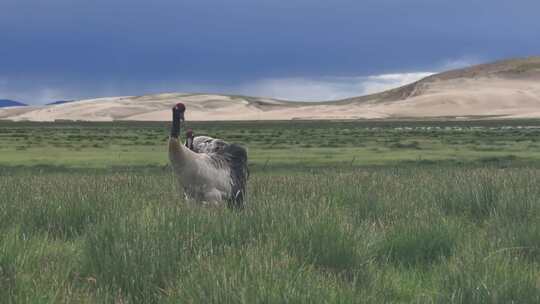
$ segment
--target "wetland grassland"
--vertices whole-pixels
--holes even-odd
[[[8,303],[540,303],[540,120],[515,120],[511,121],[474,121],[236,122],[188,123],[197,135],[208,135],[243,144],[249,151],[251,175],[248,187],[248,207],[242,211],[188,207],[183,202],[167,165],[166,144],[169,124],[129,122],[105,123],[60,123],[0,122],[0,300]]]

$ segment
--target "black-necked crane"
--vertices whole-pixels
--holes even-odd
[[[245,203],[246,187],[248,175],[247,152],[242,146],[235,144],[230,144],[222,140],[204,136],[194,137],[192,132],[188,130],[186,143],[182,144],[179,138],[182,125],[185,119],[186,106],[179,102],[172,110],[173,114],[171,133],[169,139],[169,158],[177,180],[182,188],[187,199],[204,204],[218,205],[224,203],[230,208],[243,208]]]

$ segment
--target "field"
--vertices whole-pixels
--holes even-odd
[[[8,303],[540,303],[540,121],[517,120],[513,121],[277,122],[189,123],[198,135],[208,134],[246,145],[250,153],[249,206],[241,212],[226,209],[189,207],[183,204],[167,164],[166,143],[169,126],[165,123],[22,123],[0,122],[0,300]]]

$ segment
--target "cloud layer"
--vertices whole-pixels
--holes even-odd
[[[518,5],[506,0],[405,1],[391,0],[339,0],[335,1],[313,0],[275,1],[231,0],[227,1],[211,0],[168,0],[146,1],[142,0],[88,1],[58,0],[0,0],[0,27],[10,30],[0,30],[0,78],[5,77],[4,84],[0,81],[0,98],[9,98],[31,103],[42,103],[60,99],[86,98],[99,96],[136,95],[172,91],[239,93],[305,100],[333,99],[378,91],[410,81],[411,75],[379,78],[380,74],[395,72],[435,71],[467,65],[470,61],[466,56],[478,56],[489,61],[498,59],[536,55],[540,49],[538,37],[540,0],[521,0]]]
[[[174,91],[181,92],[202,92],[245,95],[297,101],[322,101],[335,100],[375,93],[409,84],[434,73],[428,72],[415,72],[409,73],[386,74],[369,76],[349,77],[294,78],[277,78],[263,79],[252,82],[248,82],[236,85],[225,85],[173,84],[143,87],[128,86],[116,87],[112,84],[104,85],[88,88],[79,88],[73,87],[67,88],[37,87],[32,90],[18,91],[10,91],[7,80],[0,79],[0,95],[31,104],[41,104],[59,100],[128,95],[139,95]]]
[[[484,61],[477,56],[461,56],[440,61],[426,71],[418,71],[398,73],[386,73],[364,76],[340,77],[336,76],[316,77],[277,77],[261,78],[250,81],[240,81],[229,84],[221,84],[210,81],[206,82],[191,82],[183,80],[160,80],[144,81],[133,79],[126,79],[91,81],[80,79],[70,79],[54,77],[34,77],[10,78],[6,75],[0,75],[0,98],[12,99],[30,104],[43,104],[60,100],[76,100],[90,98],[113,96],[142,95],[169,92],[234,94],[261,97],[266,97],[296,101],[324,101],[335,100],[376,93],[415,82],[436,72],[465,67],[480,63]]]
[[[411,73],[406,73],[386,74],[370,76],[348,77],[327,77],[315,79],[305,78],[287,78],[265,79],[242,85],[235,91],[245,95],[270,97],[279,99],[301,101],[319,101],[336,100],[351,97],[375,93],[394,88],[411,83],[433,74],[430,72],[415,72]]]

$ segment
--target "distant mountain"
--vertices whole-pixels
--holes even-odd
[[[293,102],[268,98],[230,95],[171,93],[140,96],[124,96],[90,99],[52,105],[0,109],[0,119],[20,121],[28,120],[35,121],[75,120],[88,121],[169,121],[171,117],[171,107],[180,101],[187,106],[186,119],[196,121],[242,120],[349,119],[379,119],[432,118],[453,119],[536,118],[540,118],[540,56],[527,58],[506,60],[439,73],[402,87],[375,94],[334,101],[318,102]]]
[[[62,100],[58,101],[52,102],[45,104],[48,105],[56,105],[68,103],[75,101],[76,100]]]
[[[12,100],[4,99],[0,99],[0,108],[6,107],[21,106],[27,106],[27,104],[24,104],[24,103]]]

